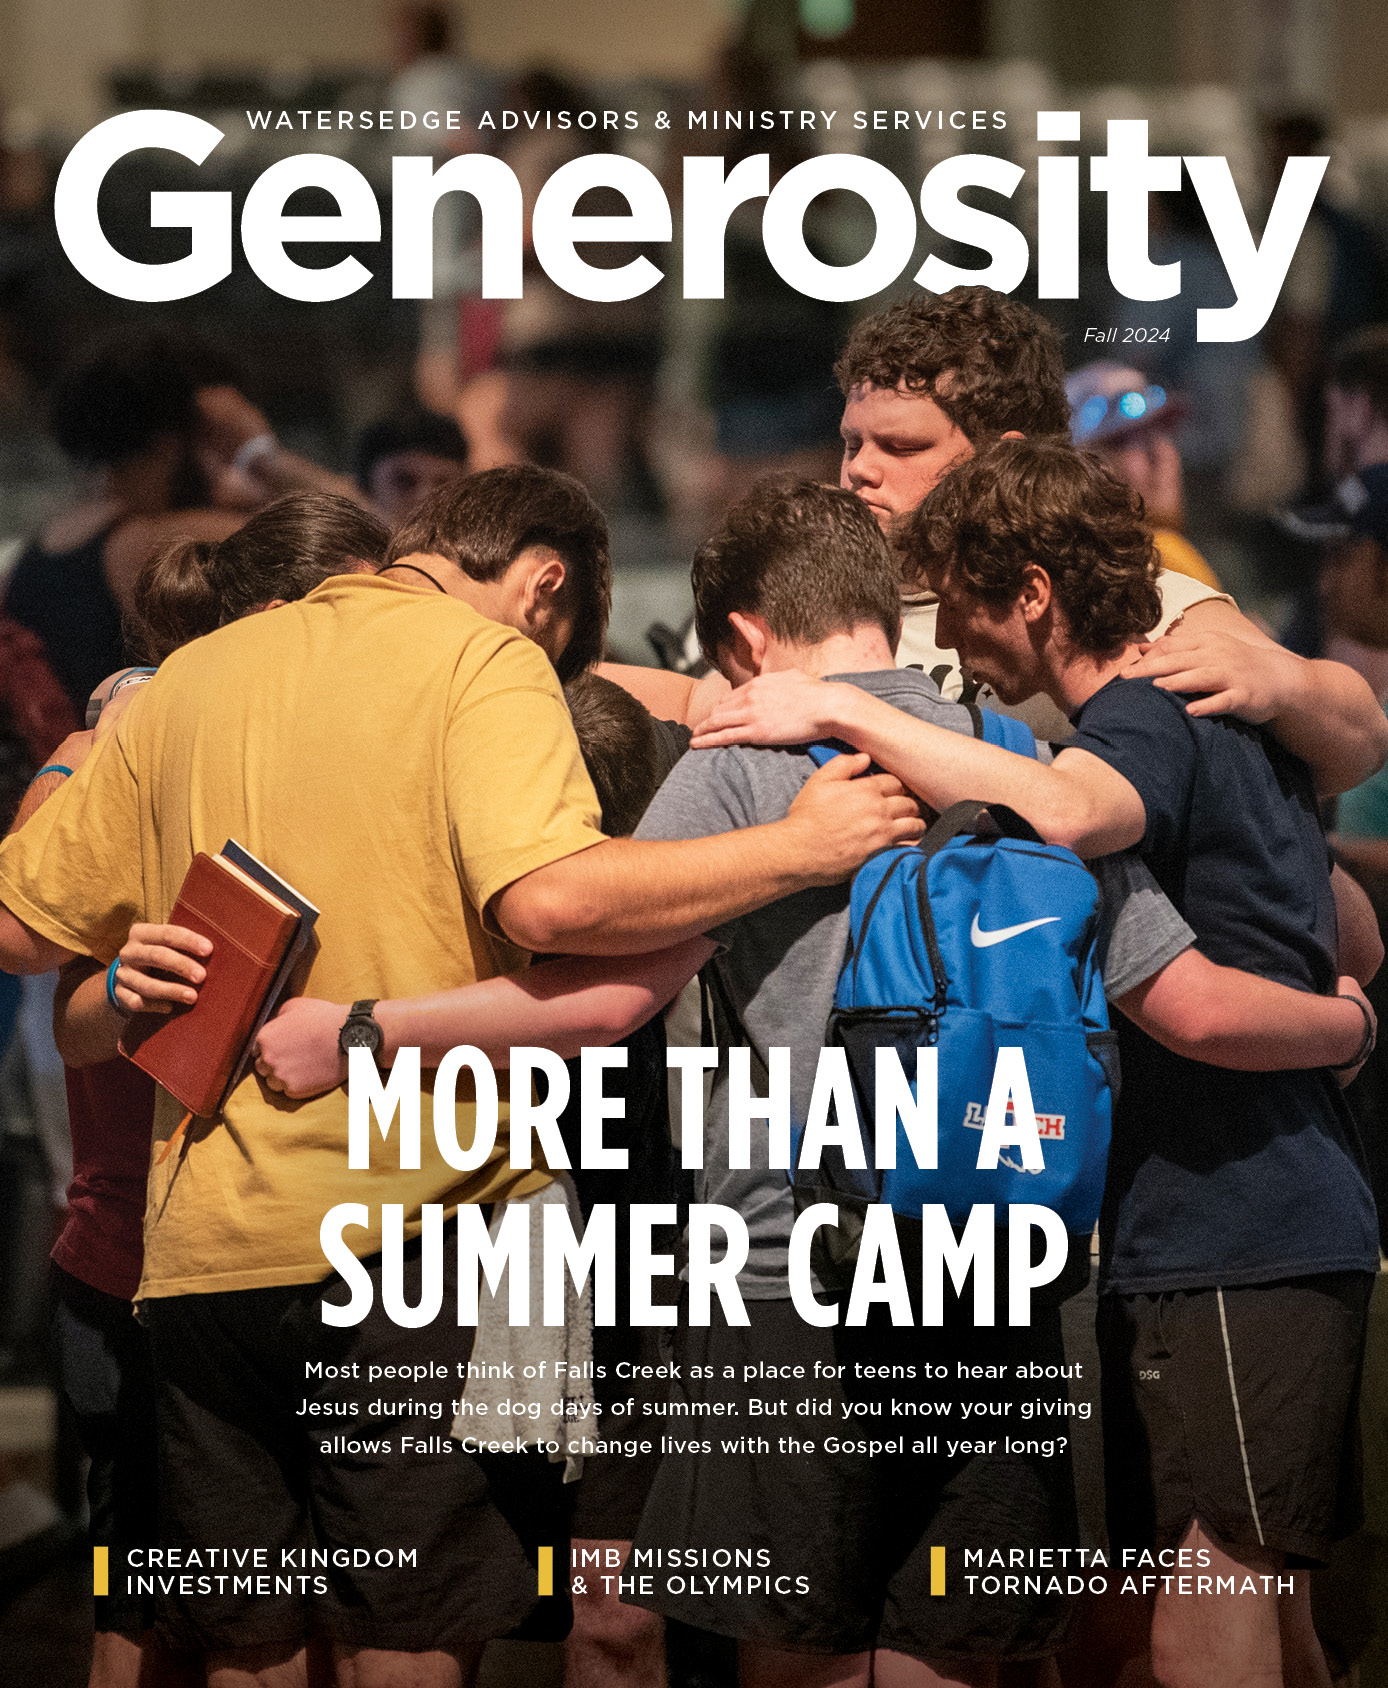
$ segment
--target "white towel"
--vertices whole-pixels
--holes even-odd
[[[507,1207],[530,1206],[530,1324],[516,1327],[509,1322],[509,1264],[493,1292],[484,1279],[480,1285],[477,1328],[471,1359],[485,1375],[468,1377],[463,1393],[464,1408],[454,1421],[451,1434],[513,1440],[526,1449],[541,1441],[559,1445],[560,1452],[549,1452],[551,1462],[565,1461],[564,1482],[577,1481],[583,1466],[579,1437],[595,1428],[596,1408],[592,1377],[592,1313],[590,1280],[579,1293],[569,1272],[565,1271],[565,1319],[562,1326],[543,1325],[543,1205],[564,1203],[575,1235],[582,1235],[582,1211],[571,1178],[559,1171],[550,1185],[516,1202],[496,1205],[489,1232],[495,1240]],[[538,1417],[501,1409],[519,1403],[539,1406]]]

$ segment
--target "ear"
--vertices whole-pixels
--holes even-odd
[[[1024,583],[1017,602],[1027,623],[1034,624],[1042,620],[1050,608],[1052,599],[1052,588],[1050,576],[1044,568],[1034,563],[1028,563],[1024,572]]]
[[[527,625],[534,625],[539,612],[551,610],[567,579],[567,568],[562,556],[547,546],[528,547],[529,561],[525,574],[521,608]]]
[[[731,611],[728,618],[733,635],[734,654],[739,666],[758,676],[763,670],[770,638],[769,631],[763,617]]]

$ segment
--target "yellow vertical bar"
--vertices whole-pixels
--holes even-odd
[[[946,1592],[946,1548],[942,1546],[932,1546],[930,1550],[930,1596],[944,1596]]]
[[[538,1595],[543,1597],[553,1595],[553,1548],[549,1546],[541,1546],[538,1550]]]
[[[109,1592],[109,1548],[105,1546],[98,1546],[93,1548],[93,1596],[107,1596]]]

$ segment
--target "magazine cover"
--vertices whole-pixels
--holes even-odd
[[[1093,6],[1074,0],[689,0],[100,6],[13,0],[0,79],[0,1679],[41,1688],[1320,1688],[1388,1686],[1388,1302],[1379,1288],[1388,1090],[1377,1038],[1388,827],[1388,25],[1361,0]]]

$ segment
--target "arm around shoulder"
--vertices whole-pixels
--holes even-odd
[[[1309,765],[1321,795],[1334,795],[1362,782],[1388,760],[1388,718],[1365,679],[1342,663],[1302,658],[1280,646],[1226,600],[1209,598],[1190,607],[1179,625],[1152,645],[1128,674],[1155,680],[1165,690],[1202,694],[1187,706],[1192,715],[1231,713],[1256,724],[1265,724],[1280,742]]]

